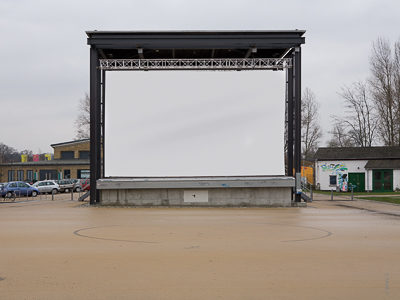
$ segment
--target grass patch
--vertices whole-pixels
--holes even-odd
[[[357,196],[361,196],[380,195],[389,195],[400,196],[400,192],[354,192],[354,195]],[[339,196],[351,196],[351,192],[350,191],[348,192],[333,192],[334,195]],[[315,190],[312,192],[319,194],[323,194],[330,195],[331,193],[331,191],[319,191]]]
[[[396,197],[358,197],[357,199],[371,200],[375,201],[391,203],[398,204],[400,204],[400,196]]]

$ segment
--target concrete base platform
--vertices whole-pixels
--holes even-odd
[[[293,177],[279,176],[231,176],[227,177],[158,177],[126,178],[111,178],[101,179],[97,181],[97,187],[100,192],[100,201],[101,205],[161,206],[260,206],[283,207],[291,206],[291,193],[295,182]]]

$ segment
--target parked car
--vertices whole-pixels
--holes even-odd
[[[30,185],[26,183],[21,181],[16,181],[18,182],[11,182],[2,184],[1,189],[1,196],[9,198],[13,196],[13,195],[18,196],[31,196],[35,197],[38,195],[39,191],[37,188]]]
[[[58,180],[57,183],[58,183],[60,192],[65,192],[67,193],[73,190],[75,182],[71,179],[65,179],[61,180]]]
[[[43,181],[37,181],[33,186],[37,188],[38,189],[40,193],[58,193],[60,190],[60,188],[58,184],[53,180],[45,180]]]
[[[74,190],[77,192],[83,191],[87,191],[90,190],[90,179],[78,179],[74,186]]]

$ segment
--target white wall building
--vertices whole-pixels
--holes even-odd
[[[357,147],[345,147],[341,148],[319,148],[316,154],[315,169],[315,182],[318,189],[325,190],[335,190],[348,191],[353,187],[355,191],[369,191],[384,192],[400,190],[400,147],[367,147],[363,148]]]

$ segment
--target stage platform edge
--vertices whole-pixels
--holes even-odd
[[[295,181],[294,177],[282,176],[189,176],[187,177],[110,177],[97,180],[97,188],[100,193],[100,205],[133,206],[202,206],[233,207],[251,206],[270,207],[290,207],[292,203],[291,196]]]

